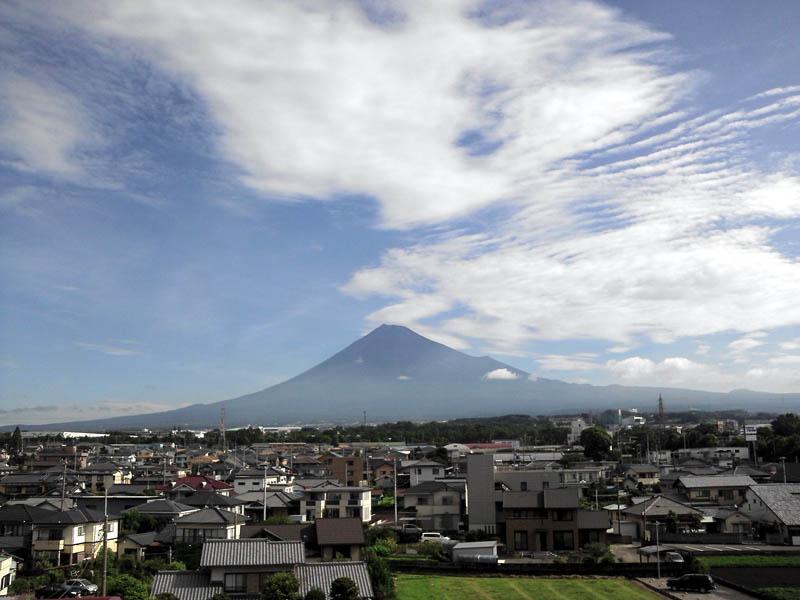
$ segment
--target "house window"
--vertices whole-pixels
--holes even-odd
[[[441,504],[444,505],[451,505],[453,504],[452,500],[453,500],[451,496],[443,496],[441,499]]]
[[[83,526],[78,526],[77,529],[77,536],[84,536],[85,534],[85,530]]]
[[[548,489],[549,487],[549,482],[547,481],[543,481],[542,484],[542,489]]]
[[[433,475],[438,475],[440,471],[440,469],[439,468],[433,468],[432,471]]]
[[[224,588],[226,592],[246,592],[246,574],[241,574],[233,573],[231,574],[225,574],[224,581]]]
[[[553,531],[554,549],[557,551],[565,551],[574,550],[574,537],[572,531]]]
[[[522,481],[520,484],[520,490],[524,492],[528,490],[528,485],[526,481]]]
[[[528,550],[528,531],[514,531],[514,549],[518,551],[523,551]]]

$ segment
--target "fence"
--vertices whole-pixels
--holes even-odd
[[[573,575],[621,577],[633,578],[644,577],[656,577],[658,569],[656,563],[622,563],[606,564],[560,563],[539,564],[523,562],[510,562],[494,564],[480,563],[438,563],[427,561],[391,561],[391,570],[406,572],[448,574],[453,575],[498,574],[538,576],[562,576]],[[670,577],[680,575],[686,571],[682,563],[661,563],[661,577]]]

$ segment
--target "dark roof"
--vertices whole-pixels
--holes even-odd
[[[116,495],[139,495],[150,488],[147,484],[137,483],[130,484],[114,484],[108,488],[108,492],[109,496]]]
[[[772,512],[787,526],[796,526],[800,525],[800,484],[764,484],[762,485],[754,485],[750,487],[751,492],[757,495],[767,507]]]
[[[218,506],[238,506],[246,503],[236,498],[227,496],[211,491],[199,491],[181,499],[183,503],[192,507],[196,507],[201,506],[205,507]]]
[[[359,518],[323,518],[321,519],[316,519],[315,524],[317,542],[320,546],[325,545],[361,545],[365,544],[365,539],[362,522]]]
[[[215,507],[203,509],[176,518],[175,523],[180,525],[187,524],[223,524],[227,525],[237,523],[242,523],[246,520],[244,516],[225,510]]]
[[[700,515],[702,511],[675,499],[660,495],[621,510],[621,512],[631,515],[641,516],[646,511],[646,516],[658,517],[662,516],[666,517],[671,511],[677,515],[694,513]]]
[[[288,541],[284,542],[260,539],[217,540],[211,539],[203,543],[200,567],[233,567],[256,566],[289,566],[305,562],[305,551],[303,542],[297,541]]]
[[[589,510],[578,510],[577,517],[578,529],[607,529],[611,527],[611,518],[608,511],[602,510],[597,511]]]
[[[260,523],[261,524],[246,525],[242,526],[239,539],[262,538],[272,539],[278,541],[308,541],[313,537],[314,529],[314,525],[310,523],[299,523],[271,525]]]
[[[317,588],[325,593],[326,599],[330,599],[330,588],[333,581],[341,577],[347,577],[354,581],[360,591],[360,598],[369,600],[374,597],[366,562],[329,562],[327,563],[312,563],[295,566],[294,573],[300,585],[299,590],[301,597],[306,595],[310,589]]]
[[[154,543],[156,539],[157,532],[148,532],[136,534],[130,534],[125,536],[125,539],[134,543],[141,547],[145,547],[149,546]]]
[[[230,490],[234,489],[231,484],[200,475],[194,475],[176,479],[171,485],[161,486],[157,489],[169,489],[181,486],[186,486],[196,490],[213,490],[217,489]]]
[[[168,499],[159,499],[147,502],[125,510],[122,512],[138,512],[151,515],[162,515],[175,516],[185,512],[195,510],[194,507]]]
[[[209,600],[213,595],[223,593],[223,588],[221,584],[215,584],[210,582],[208,573],[200,571],[160,571],[155,575],[151,589],[151,596],[155,597],[162,593],[172,593],[181,600]]]
[[[568,488],[546,489],[543,491],[544,497],[544,508],[574,508],[580,505],[580,489],[576,487]]]
[[[0,523],[12,523],[16,524],[25,523],[33,523],[40,522],[40,519],[51,512],[51,510],[23,504],[14,504],[0,507]]]

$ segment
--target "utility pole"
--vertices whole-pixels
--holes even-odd
[[[657,521],[655,521],[656,529],[656,541],[657,573],[657,577],[659,580],[661,579],[660,560],[659,532],[659,527],[660,523]]]
[[[394,466],[393,470],[394,474],[394,521],[396,527],[398,524],[398,509],[397,486],[397,459],[395,455],[394,460]]]
[[[783,475],[783,484],[786,485],[787,483],[786,462],[786,457],[782,455],[779,459],[781,463],[782,467]]]
[[[265,464],[264,469],[263,492],[263,508],[262,521],[266,522],[267,506],[267,487],[266,483],[267,479],[267,467]]]
[[[65,509],[66,484],[67,465],[65,460],[63,467],[62,483],[61,496],[61,504],[60,509],[62,513]]]
[[[104,515],[103,538],[103,564],[102,587],[102,596],[107,596],[107,565],[108,557],[107,552],[108,530],[108,491],[106,487],[104,490]]]

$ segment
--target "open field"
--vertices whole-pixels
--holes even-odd
[[[774,556],[762,555],[723,555],[721,556],[699,556],[698,559],[702,564],[708,567],[800,567],[800,556],[796,555],[778,555]]]
[[[475,577],[439,576],[400,574],[397,578],[397,600],[464,600],[464,598],[490,600],[584,600],[597,599],[620,600],[657,600],[659,596],[624,579],[612,579],[520,577]]]

